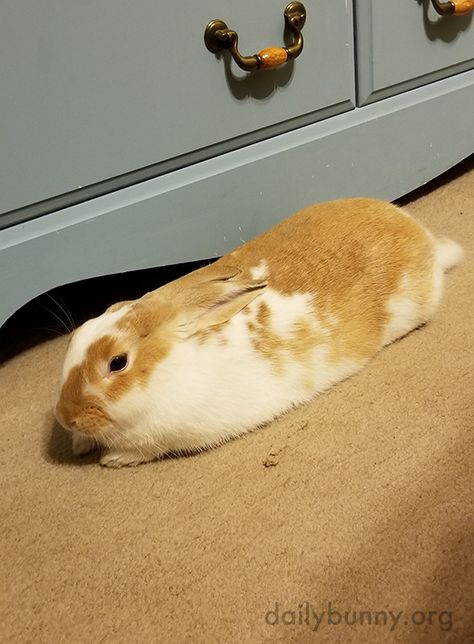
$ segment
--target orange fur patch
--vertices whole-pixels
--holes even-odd
[[[224,346],[229,343],[223,332],[230,322],[228,321],[225,322],[217,325],[211,326],[205,329],[199,331],[193,336],[198,340],[199,344],[204,344],[212,338],[218,345]]]

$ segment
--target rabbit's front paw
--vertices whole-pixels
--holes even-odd
[[[119,468],[129,466],[134,466],[154,460],[157,457],[153,455],[147,455],[140,452],[132,451],[120,451],[110,450],[104,454],[100,460],[100,464],[103,466],[113,468]]]

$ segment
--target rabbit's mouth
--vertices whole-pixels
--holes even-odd
[[[86,437],[98,437],[111,429],[111,421],[107,414],[98,406],[94,404],[89,404],[83,407],[74,409],[69,409],[59,401],[54,410],[55,417],[64,429],[76,432]]]

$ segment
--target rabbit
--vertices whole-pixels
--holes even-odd
[[[464,251],[454,240],[438,239],[399,207],[376,199],[356,198],[311,205],[214,262],[136,299],[115,304],[98,317],[87,321],[71,335],[62,370],[56,416],[63,427],[73,432],[73,451],[78,455],[102,447],[101,465],[112,467],[137,465],[173,453],[190,453],[212,447],[264,425],[295,406],[305,403],[335,384],[360,370],[379,350],[432,318],[442,297],[444,272],[461,261]]]

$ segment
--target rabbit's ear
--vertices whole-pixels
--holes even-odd
[[[267,281],[228,277],[224,275],[223,279],[215,278],[190,288],[186,304],[177,319],[177,331],[180,338],[187,338],[198,332],[213,326],[225,323],[259,296],[267,286]]]

